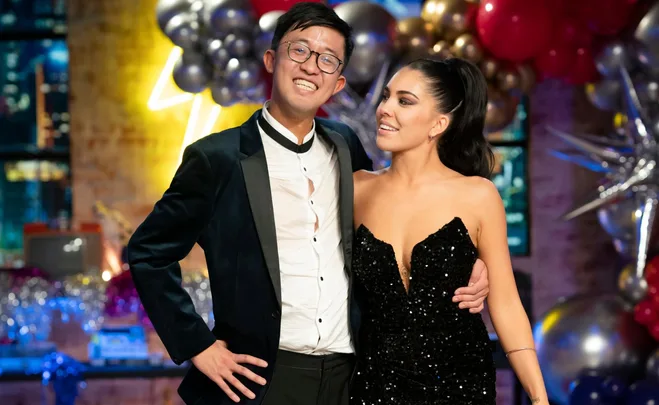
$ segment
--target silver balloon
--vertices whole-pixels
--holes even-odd
[[[165,27],[164,32],[171,41],[176,45],[184,49],[191,49],[197,45],[200,39],[200,26],[197,15],[193,13],[180,13],[169,20]]]
[[[618,289],[624,299],[633,304],[635,304],[643,300],[647,296],[648,284],[643,275],[637,275],[633,265],[629,265],[622,270],[618,278]]]
[[[538,356],[549,398],[559,403],[568,403],[570,383],[585,369],[601,370],[607,372],[618,372],[630,374],[638,374],[643,372],[647,357],[654,346],[654,342],[645,328],[635,322],[631,306],[616,295],[576,296],[560,302],[543,315],[534,328],[534,337]]]
[[[235,91],[234,91],[222,81],[215,81],[210,85],[211,95],[212,99],[218,104],[223,107],[229,107],[241,101],[237,97]]]
[[[625,199],[615,204],[611,204],[600,208],[597,212],[597,217],[602,227],[612,238],[628,242],[633,241],[636,227],[636,214],[638,209],[638,205],[632,197],[631,199]]]
[[[249,54],[252,49],[252,40],[247,35],[240,33],[233,33],[226,36],[224,40],[224,45],[231,58],[243,58],[249,55]]]
[[[233,32],[246,32],[253,33],[255,24],[255,18],[252,7],[248,0],[205,0],[203,12],[203,19],[206,26],[218,36],[222,38]]]
[[[194,93],[202,92],[207,86],[210,79],[210,70],[202,56],[191,52],[184,52],[175,65],[173,71],[173,78],[176,85],[185,92]]]
[[[635,86],[637,89],[639,98],[642,103],[646,105],[651,105],[651,103],[659,103],[659,81],[653,80],[647,80],[639,79],[635,81]]]
[[[628,47],[622,40],[615,40],[606,45],[595,59],[597,69],[603,76],[617,79],[620,67],[624,66],[630,69],[633,67],[633,60]]]
[[[254,42],[255,56],[260,59],[271,46],[274,33],[278,19],[285,12],[281,11],[270,11],[261,16],[258,23],[259,31]]]
[[[219,39],[212,39],[207,42],[206,50],[206,54],[212,64],[214,69],[223,70],[226,66],[231,57],[228,51],[224,46],[223,41]]]
[[[651,380],[655,382],[659,382],[659,348],[650,355],[647,361],[646,368],[646,378]]]
[[[245,90],[255,87],[259,82],[261,78],[262,65],[252,59],[231,59],[227,64],[225,72],[225,79],[234,91]]]
[[[640,61],[654,71],[659,73],[659,1],[652,6],[639,23],[634,33],[634,37],[643,47],[638,51]]]
[[[177,15],[187,13],[194,10],[198,10],[202,4],[199,0],[159,0],[156,6],[156,13],[158,25],[163,32],[165,32],[165,27],[170,20]]]
[[[591,103],[600,109],[610,111],[618,111],[621,109],[622,101],[622,86],[619,80],[615,79],[604,79],[593,85],[586,85],[586,93]]]
[[[353,29],[355,47],[349,64],[343,73],[350,84],[365,84],[370,82],[375,78],[382,65],[391,59],[394,45],[394,37],[396,30],[396,19],[383,6],[365,1],[348,1],[340,4],[334,8],[337,15],[349,24]]]

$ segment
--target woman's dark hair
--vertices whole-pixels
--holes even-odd
[[[345,38],[345,54],[342,66],[342,71],[347,66],[354,48],[354,43],[352,37],[352,28],[343,20],[337,15],[333,9],[321,3],[305,2],[301,2],[293,5],[288,11],[278,18],[271,44],[271,49],[276,49],[286,33],[298,29],[303,30],[315,26],[319,26],[331,28],[339,32]]]
[[[452,115],[449,126],[440,137],[438,143],[438,152],[440,159],[444,165],[466,176],[480,176],[488,178],[492,175],[494,160],[494,155],[484,133],[485,120],[487,108],[487,82],[478,67],[465,60],[457,58],[450,58],[443,60],[419,59],[409,63],[406,67],[421,72],[427,80],[430,93],[435,99],[440,111]]]

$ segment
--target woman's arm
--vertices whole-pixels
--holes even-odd
[[[507,228],[505,210],[500,196],[494,185],[485,180],[481,188],[480,221],[478,236],[478,253],[489,269],[490,292],[487,301],[491,318],[500,341],[517,376],[534,404],[549,404],[535,349],[530,322],[520,300],[513,273],[507,240]]]

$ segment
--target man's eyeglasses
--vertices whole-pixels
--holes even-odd
[[[306,45],[298,42],[294,42],[286,41],[281,44],[287,44],[287,52],[290,59],[297,63],[304,63],[311,58],[312,54],[317,55],[316,62],[319,69],[326,74],[332,74],[336,72],[343,63],[339,58],[331,54],[324,53],[320,53],[313,51]]]

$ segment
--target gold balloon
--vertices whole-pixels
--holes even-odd
[[[476,64],[480,62],[483,56],[483,52],[482,47],[478,39],[474,36],[470,34],[463,34],[456,39],[451,50],[456,57],[463,58]]]
[[[438,41],[428,52],[430,57],[434,59],[447,59],[453,57],[450,47],[451,48],[449,43],[445,41]]]
[[[536,83],[537,78],[534,69],[530,65],[526,64],[522,64],[517,67],[520,79],[519,87],[522,92],[526,94],[530,93],[533,89]]]
[[[517,108],[517,100],[510,94],[497,89],[492,86],[488,86],[488,100],[485,125],[488,132],[496,132],[502,130],[512,122],[515,116]]]
[[[436,33],[445,39],[451,41],[471,29],[471,21],[468,17],[469,5],[465,0],[429,0],[423,5],[421,16],[424,20],[432,24]]]
[[[509,91],[518,89],[520,84],[520,76],[516,69],[511,68],[507,68],[499,71],[497,75],[497,84],[500,90],[505,91]]]
[[[495,79],[499,69],[499,64],[498,60],[490,57],[486,57],[480,64],[480,68],[486,79],[490,80]]]
[[[420,17],[411,17],[399,21],[397,24],[397,32],[396,47],[397,51],[405,55],[409,58],[415,58],[427,55],[428,49],[433,42],[433,29],[432,25],[424,20]]]

